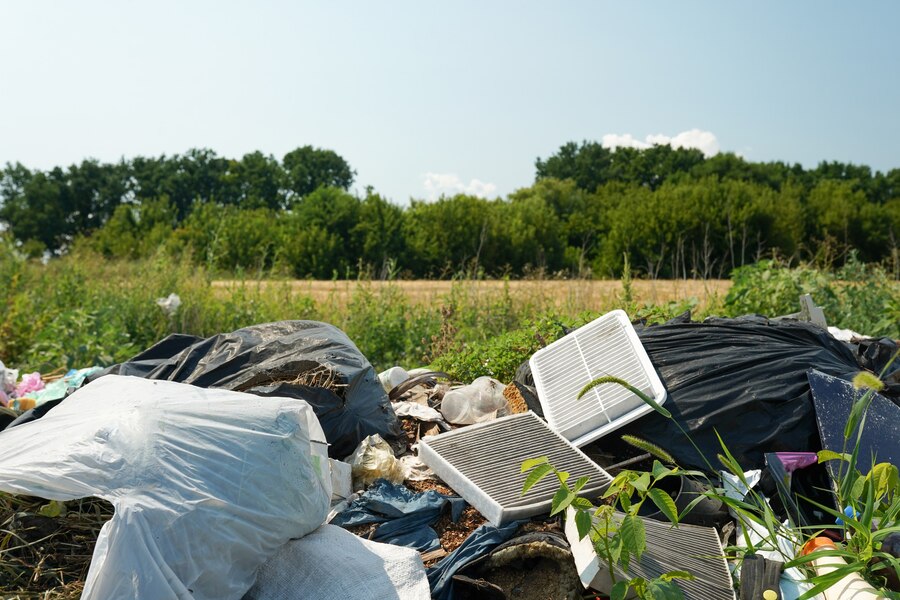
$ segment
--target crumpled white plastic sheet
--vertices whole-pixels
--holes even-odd
[[[331,491],[324,434],[310,406],[302,400],[252,395],[175,383],[109,375],[81,388],[42,418],[0,433],[0,490],[63,501],[90,496],[106,499],[115,506],[115,515],[100,531],[82,598],[87,600],[187,598],[204,599],[239,599],[254,584],[256,569],[290,539],[301,537],[321,526],[328,514]]]
[[[243,600],[347,600],[429,600],[431,596],[425,570],[419,553],[413,549],[375,542],[360,538],[335,525],[325,525],[300,540],[289,542],[259,569],[257,582]]]

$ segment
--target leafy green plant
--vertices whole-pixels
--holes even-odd
[[[900,282],[891,279],[885,269],[877,265],[861,263],[852,251],[846,264],[836,272],[825,271],[808,265],[791,266],[776,260],[767,260],[735,269],[732,273],[733,284],[724,301],[724,308],[727,314],[734,316],[751,313],[758,313],[773,317],[797,312],[799,296],[810,293],[816,303],[821,306],[830,324],[875,336],[900,336],[900,322],[899,315]]]
[[[700,496],[690,503],[680,514],[672,497],[658,485],[665,479],[700,474],[677,467],[669,454],[653,444],[630,436],[626,441],[657,457],[649,472],[624,470],[616,475],[602,497],[605,502],[596,507],[590,500],[577,495],[589,481],[587,477],[580,478],[570,486],[568,473],[557,469],[543,456],[522,463],[522,472],[528,474],[523,485],[523,495],[537,483],[552,473],[560,485],[551,501],[551,516],[570,508],[580,540],[589,535],[596,553],[604,562],[612,584],[610,595],[613,600],[623,600],[630,592],[641,599],[679,599],[684,597],[681,588],[674,582],[679,579],[693,579],[693,575],[684,571],[670,571],[650,580],[628,573],[632,561],[639,561],[646,549],[645,527],[639,515],[641,508],[648,500],[675,525],[704,497]],[[628,382],[616,377],[607,376],[596,379],[585,386],[578,394],[578,399],[596,386],[611,383],[619,385],[638,395],[659,413],[671,417],[668,411]],[[617,574],[619,570],[625,575],[620,578]]]
[[[889,536],[900,533],[900,474],[896,465],[885,463],[873,464],[868,473],[864,475],[857,468],[863,429],[874,394],[883,389],[881,378],[900,353],[894,355],[878,378],[873,373],[861,372],[854,379],[854,387],[863,392],[853,405],[844,432],[844,447],[841,453],[825,450],[819,452],[819,463],[838,461],[834,490],[839,507],[846,507],[843,512],[818,503],[813,503],[823,512],[835,518],[843,534],[844,542],[826,554],[842,558],[846,564],[833,572],[811,577],[812,589],[800,598],[810,598],[850,573],[858,573],[875,587],[884,588],[889,571],[900,576],[900,561],[890,553],[882,551],[882,545]],[[791,560],[789,566],[807,566],[821,554],[817,552]],[[885,592],[891,597],[899,598],[900,594]]]
[[[739,561],[743,554],[766,550],[781,553],[786,568],[798,567],[805,570],[810,585],[799,600],[812,598],[850,573],[858,573],[876,588],[884,588],[889,575],[900,576],[900,560],[881,547],[890,537],[900,534],[900,472],[895,464],[875,463],[865,476],[857,470],[862,432],[873,394],[884,387],[881,379],[899,353],[890,360],[880,375],[861,373],[854,380],[855,387],[865,391],[854,403],[844,433],[844,452],[819,452],[819,462],[838,461],[842,464],[834,483],[839,506],[848,508],[843,512],[808,499],[804,499],[834,518],[845,539],[834,551],[821,551],[805,556],[796,556],[796,549],[801,547],[807,538],[825,529],[834,529],[836,525],[800,526],[781,521],[764,496],[754,490],[743,469],[719,436],[722,453],[717,457],[722,466],[745,490],[745,494],[728,494],[724,488],[714,486],[693,502],[712,496],[724,503],[737,517],[744,546],[726,549]],[[656,486],[662,478],[673,476],[706,476],[701,473],[688,473],[670,465],[674,462],[665,450],[645,441],[624,436],[625,441],[657,457],[650,472],[624,471],[618,474],[604,496],[611,503],[597,507],[576,494],[587,483],[580,480],[570,487],[567,473],[558,471],[543,457],[523,463],[522,472],[530,471],[523,493],[544,477],[554,473],[560,486],[552,502],[553,515],[570,507],[580,536],[590,535],[597,554],[604,560],[614,581],[613,598],[623,598],[629,589],[640,598],[677,596],[675,581],[681,574],[671,572],[666,580],[648,581],[628,579],[628,564],[634,558],[640,559],[644,542],[641,525],[634,525],[638,509],[648,499],[676,525],[693,507],[693,503],[679,514],[672,499]],[[579,393],[579,398],[595,387],[604,384],[618,384],[633,392],[662,416],[671,420],[693,445],[693,440],[667,410],[627,382],[611,375],[592,380]],[[839,556],[846,564],[828,573],[818,574],[810,568],[813,560],[823,556]],[[615,569],[618,565],[626,575],[616,582]],[[884,590],[886,597],[900,598],[900,594]]]
[[[648,499],[676,526],[680,517],[673,499],[657,485],[666,477],[678,477],[688,473],[676,467],[668,467],[655,459],[651,472],[622,471],[615,477],[602,497],[609,502],[596,506],[588,499],[578,496],[579,491],[588,483],[588,477],[582,477],[570,485],[568,472],[557,470],[545,456],[525,461],[522,465],[522,473],[529,472],[523,485],[523,494],[544,478],[552,474],[558,479],[559,487],[552,500],[551,516],[570,508],[580,540],[589,535],[596,553],[605,562],[612,584],[610,595],[613,600],[625,599],[630,590],[640,599],[668,598],[673,599],[684,598],[681,589],[674,583],[676,579],[693,579],[692,575],[684,571],[671,571],[649,580],[638,576],[629,576],[631,561],[639,561],[646,550],[646,536],[643,522],[638,515],[641,508]],[[620,569],[624,577],[617,576]]]

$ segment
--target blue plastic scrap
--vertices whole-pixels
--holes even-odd
[[[367,490],[351,503],[349,507],[334,518],[331,523],[345,528],[359,525],[380,523],[370,540],[414,548],[421,552],[427,552],[442,547],[437,534],[431,526],[441,515],[449,503],[451,520],[457,522],[466,504],[463,499],[442,494],[434,490],[416,493],[401,485],[394,484],[384,479],[379,479]]]

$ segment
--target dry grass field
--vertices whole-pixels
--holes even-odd
[[[273,287],[282,288],[289,286],[294,294],[308,296],[318,304],[345,305],[362,284],[376,293],[388,286],[401,290],[412,305],[438,305],[456,289],[461,290],[470,298],[494,298],[507,293],[514,305],[556,306],[561,309],[587,309],[600,310],[613,304],[623,293],[622,281],[616,280],[516,280],[512,281],[492,280],[439,281],[433,280],[357,281],[307,280],[274,281],[255,282],[225,281],[213,281],[213,287],[225,291],[241,285],[263,289]],[[661,304],[695,298],[701,308],[724,298],[731,284],[730,280],[633,280],[632,285],[634,300],[639,303]]]

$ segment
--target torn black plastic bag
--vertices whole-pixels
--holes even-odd
[[[96,379],[107,374],[131,375],[151,379],[176,381],[206,388],[219,388],[262,395],[303,399],[312,405],[330,444],[329,455],[337,459],[349,455],[364,437],[377,433],[389,441],[399,439],[403,432],[371,365],[345,333],[333,325],[312,321],[281,321],[252,326],[203,339],[179,334],[170,336],[128,361],[111,367],[91,378]]]
[[[662,325],[638,328],[639,337],[669,392],[664,405],[689,434],[714,468],[718,465],[716,455],[722,453],[716,430],[744,469],[763,468],[765,452],[796,451],[816,451],[820,448],[813,404],[806,372],[811,368],[847,379],[860,369],[849,345],[836,340],[824,330],[808,323],[769,320],[758,315],[733,319],[716,318],[698,323],[682,316]],[[709,471],[709,467],[675,425],[656,412],[639,419],[600,442],[606,449],[625,433],[651,441],[669,451],[680,465]]]

